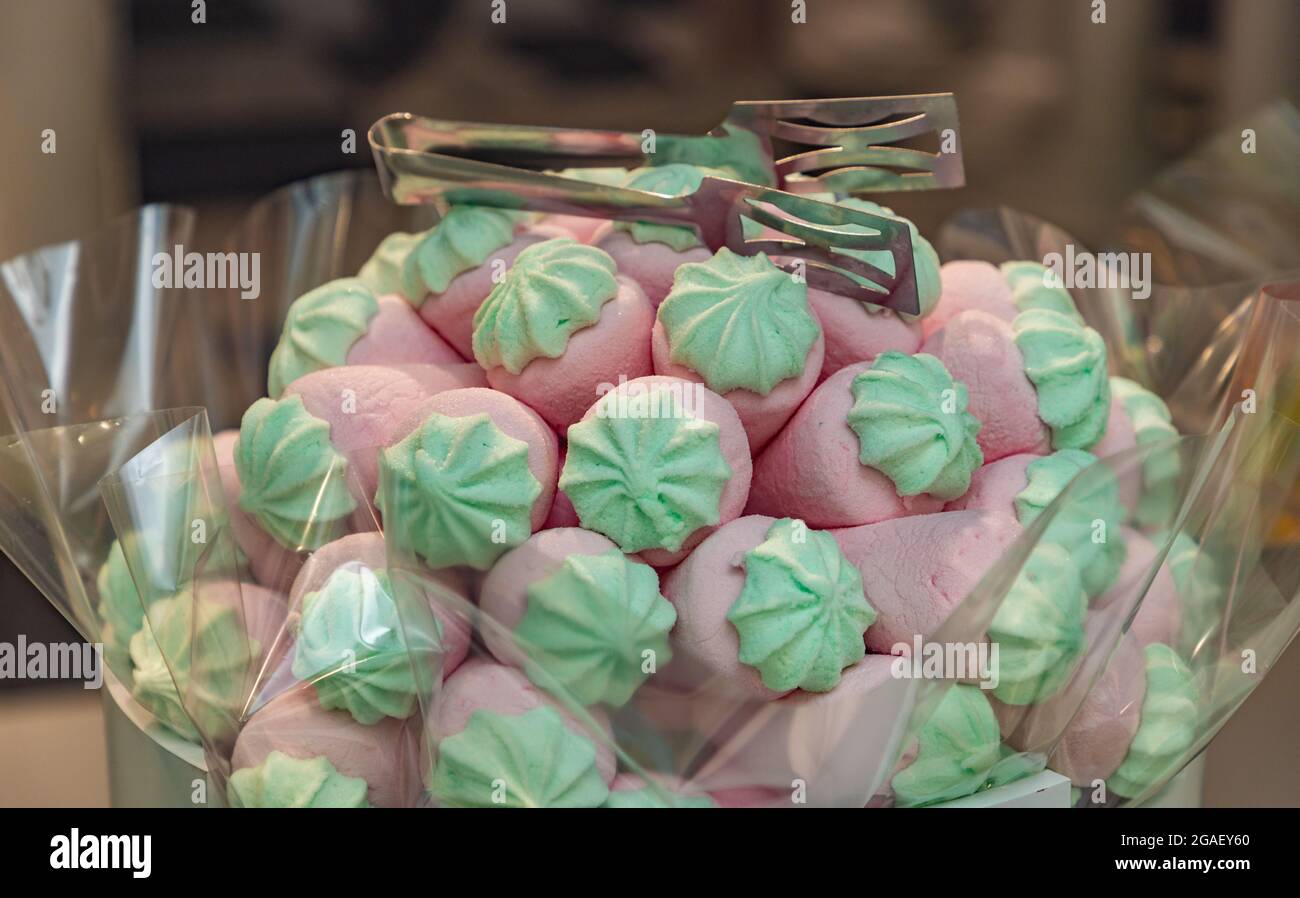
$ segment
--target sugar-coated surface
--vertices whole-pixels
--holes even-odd
[[[1096,445],[1089,450],[1101,459],[1133,449],[1137,444],[1135,428],[1123,405],[1122,397],[1116,392],[1112,392],[1106,431]],[[1131,511],[1136,508],[1143,491],[1143,474],[1140,459],[1132,462],[1118,462],[1112,468],[1116,473],[1121,503]]]
[[[904,709],[911,690],[908,681],[892,677],[891,666],[896,659],[886,655],[869,655],[843,672],[841,682],[830,692],[818,694],[798,690],[756,709],[743,728],[720,740],[717,751],[696,774],[696,782],[706,790],[728,792],[748,787],[781,796],[788,804],[792,780],[803,779],[808,787],[807,803],[814,806],[863,807],[886,772],[880,765],[888,762],[888,750],[899,735],[892,726]],[[717,738],[718,717],[698,722]]]
[[[866,635],[866,647],[873,653],[891,654],[899,643],[911,649],[914,636],[931,636],[1021,533],[1018,523],[1010,516],[973,511],[954,511],[908,517],[867,525],[831,531],[846,556],[856,565],[862,575],[866,597],[879,616]]]
[[[946,505],[946,510],[983,510],[1016,516],[1014,503],[1015,497],[1028,486],[1027,467],[1041,456],[1029,454],[1017,454],[986,463],[975,471],[967,493]]]
[[[435,737],[440,740],[457,734],[464,730],[473,712],[483,710],[505,715],[521,714],[546,704],[554,707],[573,731],[591,740],[596,747],[596,766],[606,783],[613,782],[616,766],[612,746],[612,736],[606,716],[598,709],[587,709],[598,726],[595,734],[560,704],[533,685],[523,673],[514,668],[476,657],[466,662],[445,682],[439,701]]]
[[[614,543],[602,535],[574,527],[540,531],[524,543],[508,552],[497,561],[484,579],[480,590],[479,606],[486,619],[481,622],[480,631],[485,643],[494,656],[503,663],[519,665],[522,660],[509,635],[517,626],[527,609],[527,590],[530,585],[549,576],[559,569],[570,555],[598,555],[618,549]]]
[[[808,292],[809,303],[823,327],[825,348],[820,379],[824,380],[844,368],[855,363],[872,361],[882,352],[894,350],[910,354],[917,351],[922,341],[921,322],[906,319],[891,311],[869,312],[855,299],[811,288]]]
[[[807,355],[802,376],[785,379],[765,396],[744,388],[738,388],[721,395],[735,409],[745,429],[752,455],[757,456],[786,423],[813,389],[820,375],[825,345],[824,335],[820,333]],[[662,323],[655,320],[651,334],[651,346],[655,373],[701,383],[704,379],[692,369],[672,362],[670,356],[671,351]]]
[[[347,365],[384,364],[449,364],[463,361],[459,353],[424,322],[408,301],[397,295],[384,295],[377,297],[379,312],[369,323],[368,330],[349,348],[346,359]]]
[[[1173,577],[1166,563],[1161,563],[1152,582],[1146,586],[1146,577],[1154,565],[1159,551],[1158,547],[1140,533],[1125,527],[1121,535],[1125,542],[1126,555],[1115,584],[1095,600],[1094,607],[1104,610],[1118,605],[1126,616],[1145,585],[1146,591],[1129,631],[1143,648],[1154,642],[1176,645],[1181,622],[1181,605]]]
[[[635,279],[643,288],[652,306],[657,309],[672,287],[677,267],[683,264],[705,262],[714,255],[707,247],[699,246],[680,252],[665,244],[656,242],[638,243],[625,231],[615,230],[612,223],[605,223],[591,235],[589,242],[607,252],[614,258],[621,273]]]
[[[969,392],[968,410],[982,423],[976,439],[987,463],[1016,453],[1048,454],[1051,450],[1051,432],[1038,416],[1037,392],[1024,371],[1024,360],[1016,344],[1010,324],[985,312],[968,310],[950,321],[938,338],[932,336],[922,347],[921,351],[938,357],[955,380],[965,384]]]
[[[710,678],[717,678],[715,687],[743,699],[773,700],[784,694],[766,688],[755,668],[741,662],[738,657],[740,646],[736,629],[725,617],[744,587],[746,576],[742,562],[745,553],[763,542],[775,518],[752,515],[734,520],[714,531],[680,564],[665,576],[662,583],[663,595],[676,607],[678,618],[671,635],[674,650],[685,655],[684,663],[696,662]]]
[[[939,511],[944,506],[941,500],[925,495],[905,499],[899,496],[893,482],[882,473],[859,462],[859,439],[845,419],[855,400],[850,387],[855,376],[871,364],[859,362],[836,373],[814,391],[756,461],[754,479],[746,512],[781,517],[797,517],[816,528],[853,526],[912,514]]]
[[[1010,288],[1000,270],[987,262],[970,260],[958,260],[946,263],[940,267],[941,291],[939,300],[932,312],[921,323],[926,338],[945,326],[953,317],[970,310],[982,311],[1009,323],[1018,313]]]
[[[570,236],[584,244],[591,244],[602,228],[609,224],[605,219],[571,215],[551,214],[542,216],[528,231],[544,234],[547,239],[557,236]]]
[[[557,358],[535,358],[518,375],[495,366],[487,372],[488,381],[493,388],[514,396],[536,411],[551,427],[561,434],[573,423],[580,419],[600,394],[601,385],[617,384],[621,378],[632,379],[653,374],[648,335],[654,320],[654,311],[641,288],[631,279],[620,275],[618,294],[602,306],[599,320],[593,325],[577,331],[569,339],[563,354]]]
[[[361,488],[357,503],[363,507],[373,501],[378,481],[378,454],[381,448],[393,444],[405,436],[411,412],[429,399],[431,395],[420,380],[399,369],[376,365],[351,365],[324,369],[297,379],[286,388],[286,396],[299,395],[308,413],[330,424],[330,442],[353,467],[359,483],[348,486]],[[366,526],[368,512],[358,516],[358,526]]]
[[[1095,789],[1094,780],[1103,780],[1112,775],[1122,762],[1139,726],[1142,702],[1146,691],[1145,663],[1141,645],[1134,637],[1125,636],[1114,651],[1105,670],[1097,680],[1065,730],[1049,762],[1049,766],[1083,789]]]
[[[325,756],[341,774],[366,780],[370,804],[380,807],[408,807],[417,804],[421,791],[419,767],[419,715],[402,721],[387,717],[372,725],[358,724],[347,711],[328,711],[321,708],[310,686],[301,685],[273,699],[255,712],[245,724],[234,747],[231,770],[258,766],[273,750],[302,760]]]
[[[526,233],[518,235],[512,243],[494,253],[482,264],[455,277],[442,294],[425,296],[419,308],[420,317],[430,326],[466,360],[473,360],[472,339],[474,313],[496,285],[494,278],[497,271],[504,273],[522,250],[549,237],[541,233]]]

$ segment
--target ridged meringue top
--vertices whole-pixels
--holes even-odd
[[[326,757],[320,756],[309,759],[295,758],[278,751],[271,751],[259,765],[234,771],[230,777],[227,790],[231,807],[239,808],[369,808],[367,797],[368,785],[364,779],[342,775]]]
[[[110,631],[104,635],[111,638],[114,649],[126,652],[130,638],[141,628],[144,614],[143,606],[125,559],[119,540],[114,539],[107,555],[96,575],[96,583],[99,599],[97,608],[100,619]]]
[[[457,418],[432,412],[414,432],[381,453],[379,469],[380,483],[376,501],[383,513],[386,526],[403,546],[414,550],[434,569],[465,564],[484,571],[506,550],[525,541],[532,534],[531,508],[543,489],[528,466],[528,445],[504,432],[484,413]],[[393,497],[395,507],[387,507]]]
[[[711,390],[723,394],[739,387],[765,396],[782,381],[803,375],[806,359],[821,330],[808,302],[807,286],[775,266],[761,251],[753,256],[738,255],[723,247],[707,262],[683,264],[677,268],[672,288],[656,313],[668,342],[671,361],[697,372]]]
[[[978,686],[957,684],[949,688],[919,732],[917,757],[906,768],[893,776],[892,785],[898,805],[906,807],[936,803],[972,794],[982,787],[1001,758],[1001,735],[998,722],[990,703]]]
[[[199,732],[187,711],[197,714],[206,735],[212,737],[232,726],[239,708],[251,662],[262,651],[258,641],[248,636],[235,608],[212,601],[197,602],[188,590],[152,604],[146,624],[131,638],[129,648],[133,671],[133,697],[172,730],[194,743],[199,740]],[[188,694],[183,707],[178,683]]]
[[[626,703],[648,675],[643,669],[645,651],[653,652],[656,668],[669,662],[672,656],[667,635],[677,620],[674,607],[660,594],[658,576],[650,566],[632,560],[614,548],[600,555],[571,554],[556,571],[527,587],[527,608],[515,631],[531,654],[530,660],[546,674],[540,685],[556,681],[583,705],[602,703],[617,707]],[[536,673],[529,664],[530,677]]]
[[[386,236],[358,272],[357,277],[377,295],[403,295],[402,284],[402,270],[412,248],[423,235],[403,232],[395,232]]]
[[[516,258],[503,281],[495,287],[474,315],[472,345],[475,358],[485,370],[500,366],[517,375],[535,358],[557,358],[563,354],[572,334],[599,321],[603,305],[617,295],[616,264],[608,253],[568,238],[555,238],[525,248]]]
[[[443,807],[600,807],[610,793],[596,766],[596,748],[590,740],[570,729],[555,709],[543,705],[519,715],[507,715],[481,709],[474,712],[463,731],[440,741],[437,761],[428,789]]]
[[[1044,533],[1044,541],[1060,544],[1074,561],[1080,573],[1082,583],[1089,596],[1097,596],[1114,582],[1126,553],[1121,527],[1126,514],[1119,497],[1118,484],[1111,470],[1102,466],[1089,471],[1087,482],[1074,492],[1057,512]],[[1026,468],[1027,485],[1016,497],[1013,504],[1020,524],[1027,527],[1048,507],[1079,473],[1096,462],[1096,457],[1082,450],[1061,450],[1031,461]]]
[[[882,472],[894,482],[898,495],[905,497],[926,493],[945,500],[957,499],[968,490],[973,472],[984,462],[976,438],[981,423],[967,411],[968,395],[966,385],[953,379],[939,359],[927,354],[910,355],[893,350],[880,354],[870,368],[855,376],[851,386],[854,402],[846,421],[859,437],[860,462]]]
[[[1036,389],[1039,418],[1050,428],[1053,449],[1086,449],[1096,444],[1105,431],[1110,409],[1110,382],[1108,377],[1106,347],[1099,333],[1064,314],[1046,309],[1032,309],[1018,315],[1012,322],[1015,342],[1024,359],[1025,373]]]
[[[1172,416],[1165,402],[1157,395],[1131,380],[1116,376],[1110,378],[1112,392],[1120,401],[1133,426],[1138,445],[1167,440],[1178,436],[1178,432],[1172,423]]]
[[[1052,543],[1043,543],[1035,548],[1001,603],[988,630],[989,639],[999,646],[998,684],[993,694],[1004,703],[1015,705],[1035,704],[1053,695],[1069,680],[1085,645],[1084,620],[1088,602],[1077,569],[1066,549]]]
[[[351,347],[368,329],[370,322],[379,312],[378,301],[369,287],[359,278],[344,278],[329,282],[304,294],[290,305],[281,337],[270,358],[268,381],[269,396],[278,398],[290,383],[302,376],[316,371],[345,364],[347,354]]]
[[[261,398],[244,413],[233,456],[242,491],[239,502],[242,509],[255,517],[260,526],[280,544],[290,548],[314,549],[333,538],[356,505],[346,483],[348,462],[330,443],[330,424],[309,413],[298,394],[278,400]]]
[[[933,310],[939,299],[941,290],[939,257],[930,242],[922,235],[912,221],[896,213],[892,209],[870,201],[854,197],[849,197],[835,202],[841,206],[905,222],[909,229],[913,255],[913,267],[919,303],[919,316],[924,317]],[[852,250],[836,250],[836,252],[860,259],[894,275],[893,257],[888,251]],[[853,225],[846,230],[857,230]]]
[[[632,170],[622,186],[668,196],[679,196],[695,193],[705,176],[731,177],[725,173],[685,163],[672,163],[660,165],[647,166]],[[692,228],[648,222],[614,221],[613,228],[627,233],[638,244],[655,242],[667,245],[678,252],[704,245],[701,239]]]
[[[1199,708],[1199,692],[1191,671],[1175,650],[1161,643],[1152,643],[1145,648],[1146,689],[1138,729],[1123,761],[1106,782],[1109,789],[1122,797],[1133,798],[1175,773],[1196,739]]]
[[[1053,272],[1040,263],[1026,260],[1017,260],[1000,264],[1000,270],[1012,293],[1012,300],[1020,312],[1032,309],[1045,309],[1058,312],[1083,324],[1072,297]]]
[[[422,683],[418,681],[413,659],[437,648],[438,634],[419,635],[422,645],[409,652],[406,634],[416,623],[410,620],[405,631],[385,572],[356,567],[340,567],[331,574],[320,590],[308,593],[302,599],[301,618],[294,646],[292,672],[298,679],[312,683],[322,708],[347,710],[359,724],[373,725],[385,717],[404,719],[414,713]]]
[[[463,205],[454,205],[436,226],[417,235],[410,247],[402,264],[399,280],[401,295],[418,308],[431,294],[435,297],[445,291],[457,276],[482,264],[494,253],[513,242],[516,228],[520,220],[519,213],[495,208]]]
[[[1176,439],[1179,435],[1167,406],[1161,398],[1133,381],[1120,377],[1110,377],[1112,396],[1119,401],[1133,427],[1137,446],[1144,447],[1143,464],[1143,487],[1135,513],[1136,521],[1146,526],[1158,526],[1171,524],[1174,507],[1178,500],[1177,482],[1181,469],[1181,457]]]
[[[827,692],[839,682],[842,670],[865,656],[864,633],[876,619],[876,613],[866,599],[859,570],[843,554],[834,538],[828,532],[811,530],[802,521],[786,518],[771,524],[764,541],[744,555],[745,585],[726,615],[740,637],[739,661],[757,669],[766,688],[782,693],[798,688],[812,692]]]
[[[628,554],[656,547],[676,552],[696,529],[720,523],[720,502],[724,488],[733,473],[721,450],[719,424],[687,413],[681,395],[662,384],[649,384],[658,415],[619,415],[616,392],[606,393],[596,414],[569,426],[566,460],[558,483],[573,505],[583,527],[606,535]]]

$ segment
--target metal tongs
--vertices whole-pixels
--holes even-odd
[[[914,315],[919,311],[909,227],[905,222],[796,195],[824,191],[852,194],[961,186],[964,181],[954,99],[950,93],[871,98],[736,102],[723,124],[703,136],[653,135],[654,153],[644,152],[648,134],[443,121],[395,112],[370,127],[369,139],[385,194],[399,204],[434,204],[443,212],[453,203],[689,227],[714,252],[724,246],[739,254],[767,253],[782,268],[800,275],[812,287]],[[780,183],[785,189],[710,175],[692,194],[672,196],[581,180],[543,170],[574,166],[595,167],[686,162]],[[888,145],[933,131],[952,144],[952,152],[932,152]],[[867,251],[889,251],[893,261],[893,274],[856,256]],[[777,141],[813,147],[777,159],[773,146]],[[745,238],[746,218],[779,233]]]

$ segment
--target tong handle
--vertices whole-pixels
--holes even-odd
[[[480,158],[485,155],[512,155],[534,165],[641,157],[639,135],[568,129],[473,124],[435,120],[399,113],[382,118],[371,127],[369,137],[385,194],[400,205],[432,204],[444,213],[451,204],[479,205],[507,209],[685,226],[694,226],[694,215],[687,199],[585,181]]]
[[[399,113],[381,118],[372,128],[372,138],[381,137],[386,146],[453,156],[469,156],[473,158],[532,170],[565,168],[575,164],[597,167],[602,163],[614,166],[632,160],[643,161],[640,135],[628,132],[440,120]]]

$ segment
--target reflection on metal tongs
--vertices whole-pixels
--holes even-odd
[[[899,97],[735,103],[727,120],[708,136],[655,135],[653,154],[643,152],[645,136],[637,133],[441,121],[400,113],[385,116],[370,127],[369,138],[385,193],[398,204],[471,205],[691,227],[713,251],[725,247],[739,254],[767,253],[784,269],[801,274],[812,287],[904,312],[918,312],[910,232],[905,222],[796,195],[820,191],[848,193],[958,187],[963,180],[960,152],[939,153],[884,145],[931,132],[956,134],[956,106],[950,94]],[[623,167],[684,161],[762,181],[781,180],[787,190],[721,177],[706,177],[694,193],[675,197],[581,180],[543,170],[578,166]],[[815,147],[776,159],[772,146],[777,140]],[[860,257],[867,252],[888,252],[893,260],[892,273]],[[746,238],[745,219],[770,230]]]

